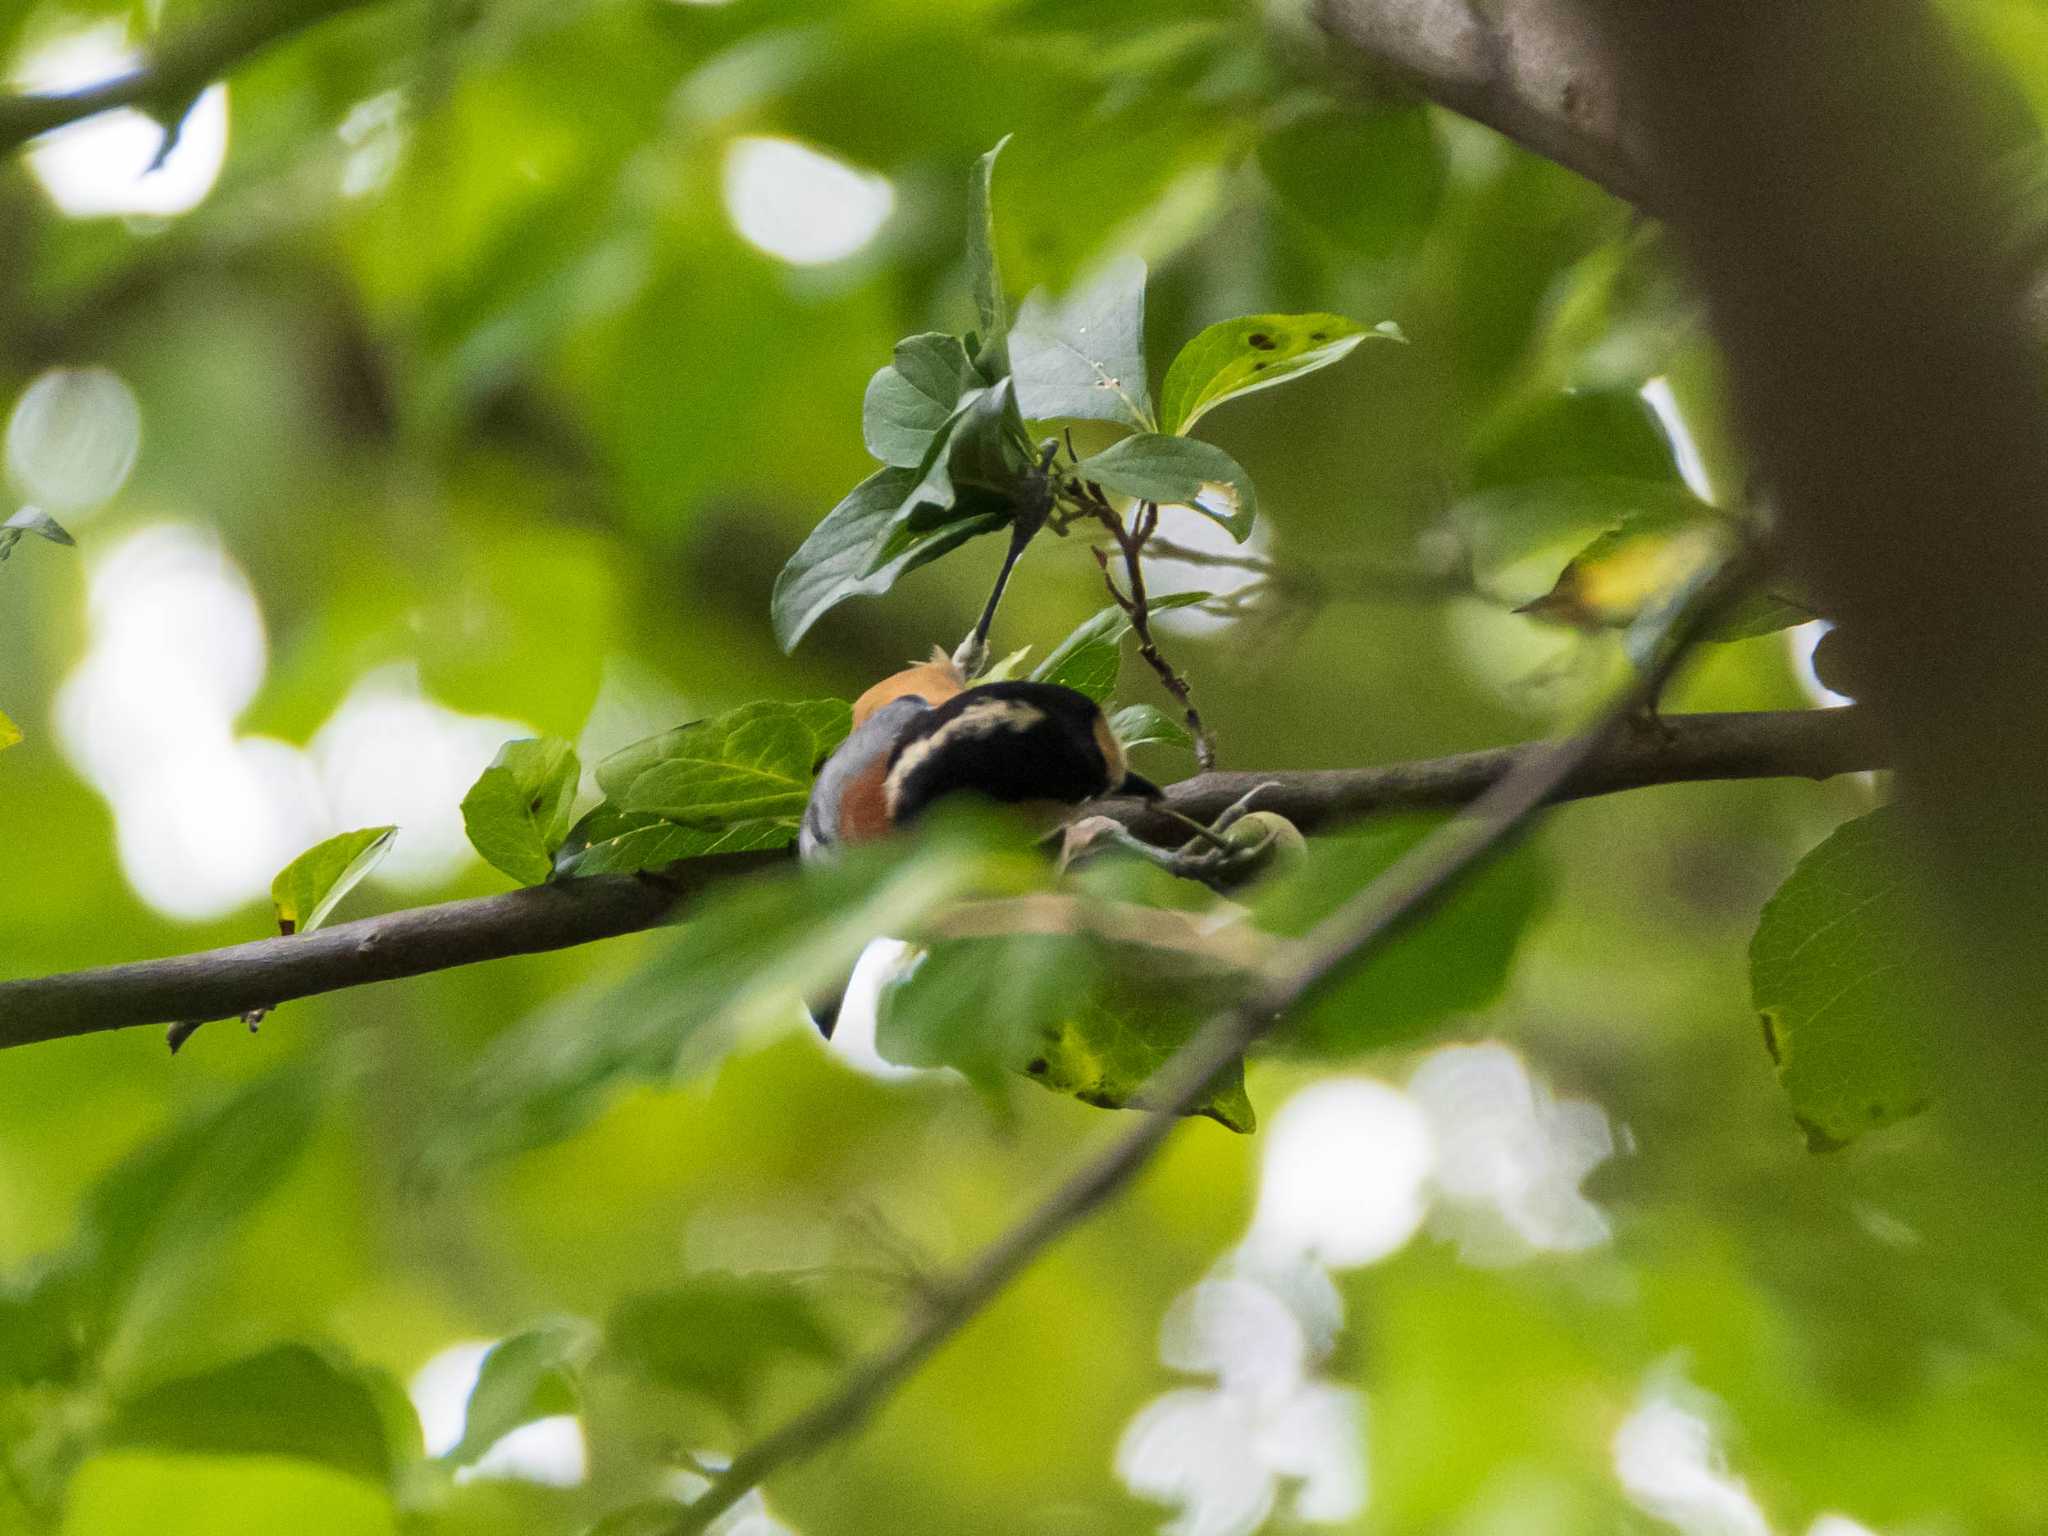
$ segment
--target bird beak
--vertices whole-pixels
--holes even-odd
[[[1164,791],[1156,784],[1140,775],[1133,773],[1127,773],[1116,790],[1117,795],[1135,797],[1151,800],[1164,798]]]

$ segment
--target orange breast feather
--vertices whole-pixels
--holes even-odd
[[[888,768],[888,753],[876,753],[874,760],[849,782],[841,798],[839,809],[838,837],[841,842],[856,843],[879,839],[889,831],[884,787]]]

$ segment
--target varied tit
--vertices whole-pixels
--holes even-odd
[[[968,688],[957,670],[941,658],[886,679],[855,702],[853,731],[819,771],[802,821],[798,850],[808,860],[837,844],[873,841],[908,823],[933,802],[956,792],[976,793],[1004,803],[1047,807],[1061,820],[1088,801],[1117,792],[1157,797],[1158,787],[1128,771],[1125,756],[1099,707],[1084,694],[1058,684],[1004,681]],[[844,991],[812,1001],[812,1013],[822,1033],[832,1035]]]
[[[1060,684],[1020,681],[961,687],[937,663],[898,675],[866,693],[856,706],[854,730],[819,772],[802,824],[799,850],[808,858],[832,844],[871,841],[907,824],[933,802],[955,792],[975,793],[1003,803],[1047,807],[1060,817],[1088,801],[1112,794],[1159,795],[1157,787],[1130,772],[1123,752],[1100,708],[1087,696]]]

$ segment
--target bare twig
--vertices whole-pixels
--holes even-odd
[[[1506,845],[1665,684],[1684,655],[1687,641],[1736,589],[1725,570],[1696,601],[1681,604],[1664,625],[1653,661],[1589,728],[1575,736],[1538,745],[1452,822],[1386,871],[1287,952],[1289,959],[1242,1003],[1215,1016],[1161,1067],[1147,1087],[1145,1116],[1059,1186],[949,1281],[934,1283],[935,1301],[825,1397],[740,1454],[672,1526],[668,1536],[697,1536],[764,1478],[857,1428],[935,1351],[988,1304],[1048,1246],[1132,1181],[1213,1081],[1286,1012],[1307,1000],[1424,911],[1453,884]]]
[[[141,108],[173,125],[203,89],[251,58],[318,21],[383,0],[270,0],[218,8],[204,18],[155,42],[147,63],[94,85],[71,91],[24,93],[0,98],[0,152],[10,152],[44,133],[106,111],[126,107]]]
[[[500,958],[567,947],[656,926],[687,910],[689,898],[714,884],[774,865],[777,854],[712,855],[670,866],[662,883],[622,876],[604,876],[418,908],[329,926],[313,934],[272,938],[199,953],[0,983],[0,1049],[130,1026],[236,1017],[253,1007]],[[1792,776],[1819,779],[1887,764],[1859,709],[1666,716],[1662,731],[1616,735],[1563,780],[1555,798],[1583,798],[1659,784]],[[1311,832],[1381,810],[1454,808],[1471,802],[1543,748],[1528,744],[1369,768],[1199,775],[1169,788],[1167,805],[1199,820],[1210,821],[1258,783],[1271,783],[1258,802]],[[1184,825],[1137,801],[1107,801],[1097,807],[1152,843],[1172,847],[1186,836]]]
[[[1127,525],[1095,485],[1081,481],[1077,487],[1087,510],[1111,534],[1122,557],[1129,593],[1126,597],[1108,571],[1107,550],[1095,549],[1110,596],[1128,616],[1142,657],[1181,708],[1194,742],[1198,765],[1206,772],[1214,769],[1216,754],[1214,739],[1193,700],[1191,688],[1183,675],[1161,653],[1150,627],[1151,609],[1144,576],[1143,556],[1157,529],[1159,510],[1156,501],[1139,500],[1132,521]]]
[[[1147,541],[1146,553],[1150,558],[1170,560],[1198,568],[1242,571],[1261,579],[1238,593],[1227,594],[1227,601],[1247,598],[1268,590],[1318,605],[1335,601],[1376,602],[1434,602],[1449,597],[1476,595],[1470,577],[1461,572],[1432,570],[1421,566],[1380,565],[1346,560],[1318,566],[1297,565],[1247,553],[1196,549],[1156,535]]]

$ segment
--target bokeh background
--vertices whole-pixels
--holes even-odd
[[[0,704],[26,737],[0,757],[0,976],[38,975],[264,936],[271,875],[333,831],[397,822],[398,844],[342,917],[504,888],[463,839],[458,801],[503,740],[540,730],[575,738],[584,758],[752,698],[844,697],[971,624],[1000,551],[978,544],[830,617],[788,658],[767,623],[771,581],[810,526],[863,474],[861,391],[901,334],[970,324],[962,249],[970,162],[1006,133],[995,208],[1011,288],[1065,287],[1117,252],[1148,259],[1154,373],[1204,323],[1246,311],[1334,310],[1407,336],[1217,414],[1213,433],[1260,486],[1258,553],[1290,573],[1234,620],[1164,620],[1231,768],[1349,766],[1538,736],[1615,678],[1619,643],[1509,611],[1546,590],[1598,514],[1535,488],[1573,476],[1671,480],[1728,503],[1745,479],[1717,412],[1714,350],[1658,231],[1571,175],[1384,88],[1288,4],[954,0],[393,0],[325,20],[202,94],[176,138],[133,111],[62,130],[0,169],[0,380],[11,496],[62,517],[77,549],[26,540],[0,570]],[[1131,1197],[1060,1247],[912,1383],[864,1435],[779,1478],[731,1531],[827,1533],[1398,1532],[2024,1532],[2048,1510],[2048,1374],[2039,1315],[2002,1294],[1946,1220],[1941,1140],[1918,1122],[1816,1158],[1788,1114],[1747,997],[1746,945],[1760,907],[1800,854],[1880,789],[1848,780],[1667,787],[1561,809],[1495,882],[1498,927],[1423,951],[1475,980],[1396,1049],[1256,1063],[1257,1137],[1190,1123]],[[878,1337],[925,1267],[989,1237],[1116,1120],[1023,1083],[994,1103],[943,1074],[891,1075],[822,1046],[797,1016],[691,1083],[629,1093],[576,1136],[436,1186],[414,1176],[484,1042],[575,986],[628,973],[654,940],[636,938],[289,1004],[251,1034],[213,1024],[174,1058],[142,1030],[20,1050],[0,1058],[0,1267],[14,1296],[82,1241],[121,1245],[137,1296],[120,1336],[71,1383],[0,1386],[0,1531],[574,1533],[772,1422],[832,1378],[820,1361],[780,1362],[723,1405],[608,1378],[465,1469],[420,1464],[384,1484],[320,1460],[109,1442],[110,1404],[282,1341],[306,1341],[407,1387],[430,1453],[448,1450],[488,1342],[707,1272],[788,1276],[850,1344]],[[101,79],[206,6],[73,3],[0,8],[9,78],[42,89]],[[1806,669],[1811,628],[1714,647],[1677,688],[1674,708],[1782,708],[1829,702]],[[1078,537],[1035,548],[1004,607],[996,648],[1049,647],[1103,602],[1096,566]],[[2048,103],[2048,10],[2025,0],[1951,8],[2038,104]],[[111,1227],[110,1169],[196,1125],[202,1172]],[[1214,586],[1218,572],[1165,568],[1154,584]],[[1166,702],[1128,662],[1123,699]]]

